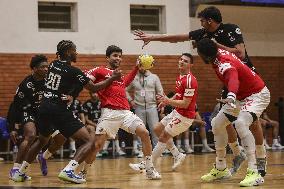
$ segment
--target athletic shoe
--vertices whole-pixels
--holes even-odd
[[[180,166],[185,159],[186,158],[186,154],[180,153],[180,154],[174,157],[174,163],[172,167],[173,172],[175,170],[176,170],[177,167]]]
[[[58,177],[60,180],[67,181],[73,183],[79,184],[84,183],[87,181],[81,177],[80,176],[75,174],[74,171],[75,170],[63,170],[59,173]]]
[[[107,150],[102,150],[101,152],[102,156],[107,156],[109,154]]]
[[[257,186],[263,183],[264,183],[264,179],[263,178],[258,172],[248,168],[247,171],[247,173],[245,179],[240,182],[240,186],[246,187],[253,186]]]
[[[263,177],[266,175],[266,167],[267,163],[266,158],[256,158],[257,168],[259,174]]]
[[[214,152],[216,151],[208,146],[205,147],[203,147],[201,152],[204,153],[209,153]]]
[[[217,180],[221,180],[226,179],[231,177],[231,173],[228,168],[227,168],[223,170],[218,170],[215,166],[214,164],[214,168],[207,174],[202,176],[201,179],[203,181],[207,182],[211,182]]]
[[[12,178],[17,171],[19,171],[19,169],[17,168],[13,168],[10,170],[9,177],[11,180]],[[27,181],[31,181],[32,179],[33,178],[25,174],[24,175],[24,180]]]
[[[150,167],[149,169],[146,169],[146,176],[148,179],[157,180],[161,179],[161,175],[156,171],[154,167]]]
[[[246,155],[244,151],[245,150],[241,150],[240,154],[234,157],[232,164],[233,164],[232,167],[233,168],[230,168],[231,175],[233,175],[240,169],[241,165],[246,159]]]
[[[138,155],[140,152],[137,148],[132,150],[134,151],[133,152],[132,151],[133,155]]]
[[[141,163],[137,163],[135,164],[129,163],[130,168],[134,170],[135,171],[139,171],[141,173],[145,170],[146,166],[145,168],[146,165],[146,162],[144,161],[139,162]]]
[[[125,156],[127,154],[125,152],[120,149],[120,150],[117,151],[117,155],[120,156]]]
[[[189,146],[185,146],[184,150],[186,154],[189,154],[194,152],[194,150]]]
[[[46,176],[48,172],[47,163],[46,164],[46,159],[43,158],[43,154],[41,153],[37,155],[37,161],[39,162],[41,171],[43,176]]]
[[[165,154],[171,154],[171,153],[168,149],[164,149],[166,150],[162,153]]]
[[[25,180],[25,174],[24,173],[20,173],[19,170],[17,170],[12,174],[14,175],[10,178],[14,181],[17,182],[24,182]]]
[[[144,156],[143,152],[141,150],[140,152],[137,156],[137,158],[143,158]]]
[[[96,158],[100,158],[104,155],[100,152],[99,152],[96,154]]]
[[[272,146],[272,150],[280,150],[284,148],[284,145],[283,147],[280,143],[276,142],[278,143],[273,143]]]

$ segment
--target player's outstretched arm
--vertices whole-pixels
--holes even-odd
[[[107,87],[112,84],[112,82],[116,80],[120,80],[122,75],[121,70],[115,70],[114,72],[113,70],[112,76],[107,79],[102,81],[95,84],[91,81],[90,81],[83,87],[92,92],[93,92],[93,93],[103,89]]]
[[[180,42],[189,41],[189,34],[183,34],[169,35],[163,34],[155,35],[147,34],[144,32],[140,30],[136,30],[132,33],[136,36],[135,40],[142,40],[144,43],[142,47],[143,48],[151,41],[169,42],[173,43]]]

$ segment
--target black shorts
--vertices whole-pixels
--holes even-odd
[[[55,130],[59,130],[61,134],[67,138],[71,136],[77,131],[83,127],[84,127],[83,123],[76,117],[73,115],[72,111],[68,110],[66,104],[62,102],[58,102],[54,101],[51,99],[44,99],[41,104],[39,112],[38,124],[39,132],[42,135],[46,137],[50,136],[54,131]]]
[[[199,125],[196,123],[194,123],[190,126],[189,130],[192,131],[197,131],[195,130],[199,128]]]

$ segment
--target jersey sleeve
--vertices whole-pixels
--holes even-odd
[[[27,109],[31,107],[31,101],[29,99],[28,91],[26,86],[25,83],[22,82],[18,87],[16,91],[16,93],[14,97],[14,104],[16,108],[17,106],[17,109],[22,110]]]
[[[230,32],[229,33],[230,40],[233,46],[234,44],[234,46],[238,44],[244,43],[244,42],[241,30],[240,30],[239,26],[231,24],[229,27]]]
[[[192,98],[194,96],[195,92],[197,89],[197,82],[195,78],[193,76],[189,75],[188,75],[184,81],[183,79],[184,93],[184,97],[188,98]]]
[[[91,80],[92,80],[94,83],[98,76],[99,67],[94,68],[89,70],[84,71],[85,75]]]
[[[85,86],[90,80],[81,70],[77,68],[73,68],[73,74],[75,82],[80,86]]]
[[[203,29],[197,29],[199,30],[194,30],[189,32],[189,39],[197,41],[201,40],[205,33],[205,30]]]

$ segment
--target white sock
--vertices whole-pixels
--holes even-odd
[[[152,167],[153,167],[152,156],[146,156],[145,159],[145,163],[146,161],[145,166],[146,170]]]
[[[262,145],[256,145],[256,158],[266,158],[266,149],[264,144]]]
[[[13,165],[13,169],[20,169],[21,165],[20,163],[14,163]]]
[[[229,143],[229,145],[232,151],[234,156],[236,156],[240,155],[241,151],[240,146],[238,142],[239,141],[236,141],[232,143]]]
[[[180,153],[176,146],[175,146],[172,138],[170,139],[169,139],[167,143],[167,147],[171,153],[174,157],[178,156]]]
[[[70,145],[69,146],[70,150],[75,151],[76,151],[76,148],[75,141],[70,141]]]
[[[47,149],[43,154],[43,158],[47,160],[48,159],[52,156],[52,153]]]
[[[116,151],[120,151],[121,150],[119,144],[119,140],[117,139],[116,138],[115,143]]]
[[[207,141],[207,138],[203,138],[205,139],[202,139],[202,143],[204,148],[209,148]]]
[[[133,148],[134,150],[138,150],[138,141],[137,140],[133,140]]]
[[[257,171],[256,158],[256,148],[255,141],[254,137],[250,131],[245,137],[241,138],[242,143],[244,148],[245,148],[247,157],[248,159],[248,168],[253,169],[251,170]],[[264,145],[260,145],[262,146],[263,149],[264,147]]]
[[[30,167],[30,163],[29,163],[25,161],[24,160],[19,170],[20,173],[26,173],[29,167]]]
[[[64,169],[65,170],[75,170],[79,165],[79,163],[77,161],[73,160],[72,159]]]
[[[226,167],[226,158],[224,158],[216,157],[216,168],[219,170],[224,170]]]
[[[176,146],[180,148],[181,146],[181,141],[182,140],[178,139],[176,141]]]
[[[108,140],[106,141],[105,142],[103,148],[103,150],[108,150],[108,145],[109,147],[110,141]]]
[[[185,143],[185,147],[189,147],[190,146],[189,143],[189,139],[185,139],[184,141]]]
[[[152,157],[154,163],[162,154],[166,148],[167,144],[165,143],[161,143],[163,142],[158,141],[157,145],[155,147],[152,152]]]

